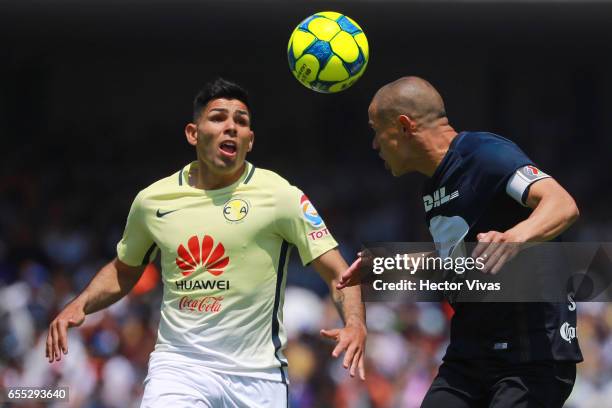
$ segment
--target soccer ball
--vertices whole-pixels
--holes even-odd
[[[304,20],[296,27],[291,36],[288,45],[288,59],[290,68],[294,76],[305,86],[316,91],[324,93],[335,93],[346,89],[355,83],[364,73],[369,57],[368,41],[361,27],[353,20],[348,17],[336,12],[327,11],[313,14]]]

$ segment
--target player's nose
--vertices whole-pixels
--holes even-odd
[[[236,136],[237,132],[237,128],[236,124],[234,120],[230,118],[229,117],[225,124],[225,126],[224,133],[228,134],[232,136]]]

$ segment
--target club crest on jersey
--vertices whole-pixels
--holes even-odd
[[[180,268],[183,276],[188,276],[197,271],[208,272],[217,277],[222,274],[230,261],[229,257],[225,256],[225,250],[223,245],[219,242],[215,247],[213,238],[205,234],[201,241],[197,235],[190,237],[187,243],[187,248],[181,243],[177,250],[178,256],[175,261],[177,266]]]
[[[574,338],[575,340],[576,336],[576,328],[572,326],[567,322],[563,322],[565,323],[560,327],[560,334],[563,339],[569,343],[571,343]]]
[[[303,194],[300,200],[300,203],[303,217],[307,221],[314,227],[318,227],[324,224],[323,220],[313,205],[305,194]]]
[[[225,219],[231,222],[238,222],[243,220],[247,215],[249,211],[250,206],[245,200],[238,198],[232,198],[226,202],[223,208],[223,215]]]
[[[448,196],[445,191],[445,187],[444,186],[434,192],[433,195],[427,195],[423,196],[425,211],[428,212],[434,208],[438,207],[445,204],[451,200],[459,196],[459,191],[457,190],[453,192]]]

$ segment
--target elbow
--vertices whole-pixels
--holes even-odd
[[[337,290],[336,287],[339,283],[340,282],[339,279],[332,279],[327,282],[328,288],[332,297],[333,298],[334,298]]]
[[[571,201],[568,206],[567,213],[567,220],[566,222],[568,227],[572,225],[575,221],[576,222],[580,215],[580,211],[579,211],[578,207],[573,199],[571,199]]]

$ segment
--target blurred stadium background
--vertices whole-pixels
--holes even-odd
[[[490,130],[511,138],[576,197],[583,216],[565,237],[571,241],[612,241],[612,178],[610,121],[612,109],[612,2],[516,2],[257,1],[134,1],[128,2],[26,1],[0,2],[0,133],[3,139],[0,166],[0,387],[69,384],[72,407],[138,407],[149,354],[155,341],[161,291],[154,265],[132,294],[106,311],[88,317],[83,327],[70,333],[70,355],[50,366],[44,358],[45,328],[61,307],[83,288],[99,267],[113,257],[133,196],[148,184],[173,172],[195,157],[184,139],[182,127],[190,118],[192,97],[203,83],[219,75],[243,84],[252,93],[256,142],[249,160],[257,166],[275,170],[308,193],[338,240],[347,260],[352,260],[362,241],[428,241],[420,195],[421,175],[392,179],[371,148],[372,133],[367,126],[367,107],[374,92],[382,85],[408,73],[428,78],[444,96],[449,117],[457,130]],[[302,269],[296,256],[291,263],[284,318],[288,331],[292,408],[418,407],[446,347],[449,312],[438,304],[368,304],[369,333],[366,383],[350,379],[338,363],[329,358],[333,345],[318,338],[318,328],[340,325],[323,283],[312,268]],[[300,20],[319,10],[336,10],[351,16],[364,28],[371,46],[371,59],[367,72],[354,87],[338,95],[319,95],[301,86],[289,73],[285,52],[289,33]],[[581,304],[578,331],[585,358],[568,407],[612,407],[612,306],[602,303]]]

